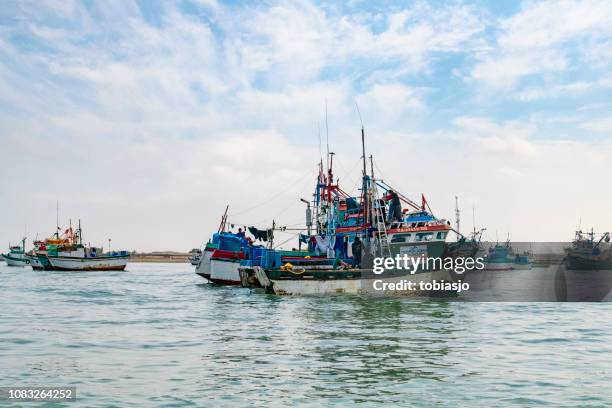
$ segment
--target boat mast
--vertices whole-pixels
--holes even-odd
[[[369,204],[368,195],[369,191],[367,170],[366,165],[365,140],[365,135],[363,122],[357,102],[355,102],[361,125],[361,135],[363,170],[363,180],[362,189],[363,197],[364,219],[364,224],[368,223],[370,218],[369,215]]]
[[[455,206],[456,226],[456,231],[457,241],[461,240],[460,239],[460,210],[458,204],[458,196],[455,196],[455,202],[456,206]]]
[[[57,239],[59,239],[59,201],[56,201],[56,232],[55,234]]]
[[[219,234],[221,232],[225,232],[226,221],[227,217],[227,213],[229,208],[229,204],[228,204],[222,217],[221,220],[218,230]]]

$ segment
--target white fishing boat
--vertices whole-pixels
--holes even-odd
[[[125,269],[129,258],[129,252],[125,251],[110,251],[105,253],[103,248],[82,245],[82,231],[79,220],[79,227],[75,233],[71,226],[64,234],[61,245],[47,245],[36,252],[37,257],[44,269],[67,271],[119,271]]]
[[[211,269],[211,260],[212,254],[216,248],[212,243],[207,243],[198,263],[196,267],[196,274],[210,281]]]
[[[5,260],[8,266],[16,266],[18,267],[29,266],[31,262],[25,252],[25,244],[26,238],[24,237],[21,242],[21,245],[9,245],[9,252],[5,254],[2,254],[2,258]]]
[[[200,260],[195,272],[212,283],[222,285],[240,285],[241,283],[239,268],[241,260],[245,259],[245,252],[249,246],[244,233],[240,229],[238,233],[226,232],[226,228],[228,205],[223,215],[217,233],[214,233],[211,239],[206,245]]]
[[[47,254],[48,260],[53,270],[70,271],[120,271],[125,269],[128,261],[129,255],[126,251],[114,252],[97,255],[100,252],[95,252],[96,248],[89,248],[81,247],[67,253],[65,252],[61,255],[55,256]]]
[[[319,271],[309,270],[297,271],[293,277],[286,274],[272,274],[260,267],[255,267],[255,274],[259,283],[267,292],[279,295],[319,295],[342,294],[361,294],[411,296],[424,296],[432,294],[440,295],[446,291],[442,288],[432,289],[434,282],[441,284],[452,284],[457,282],[456,276],[445,270],[439,270],[414,274],[407,273],[399,274],[388,271],[384,275],[378,276],[372,275],[372,270],[363,270],[349,269],[342,271],[335,270]],[[447,293],[457,292],[453,290],[446,290]]]

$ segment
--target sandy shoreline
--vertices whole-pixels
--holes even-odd
[[[189,262],[188,258],[192,255],[188,253],[137,253],[130,255],[129,262],[137,262],[168,263],[187,263]]]

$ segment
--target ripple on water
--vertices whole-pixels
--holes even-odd
[[[603,406],[612,404],[608,391],[612,374],[608,366],[612,349],[611,306],[600,304],[529,304],[459,303],[440,300],[376,299],[359,296],[309,297],[276,297],[238,288],[214,287],[203,282],[188,265],[131,264],[128,272],[110,274],[34,272],[24,268],[18,271],[0,265],[0,359],[3,373],[2,386],[21,382],[43,384],[76,384],[81,406],[152,406],[334,405],[393,406],[526,406],[530,405]]]

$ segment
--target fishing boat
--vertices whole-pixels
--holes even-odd
[[[495,271],[510,270],[515,269],[515,256],[509,241],[504,244],[497,243],[489,248],[484,260],[485,270]]]
[[[17,266],[21,267],[25,266],[29,266],[31,262],[26,254],[25,250],[25,246],[26,238],[24,237],[21,242],[21,245],[9,245],[9,252],[5,254],[2,254],[2,258],[5,260],[8,266]]]
[[[378,291],[387,294],[423,294],[423,291],[399,288],[398,282],[430,283],[434,280],[453,282],[456,276],[444,269],[430,270],[423,268],[413,271],[390,269],[380,276],[373,273],[373,258],[389,258],[405,254],[412,258],[442,257],[446,250],[445,242],[451,227],[449,222],[434,216],[423,194],[420,206],[380,179],[374,178],[374,159],[370,156],[370,175],[367,171],[363,128],[362,131],[363,165],[361,197],[353,197],[340,188],[333,175],[333,153],[328,153],[326,174],[321,159],[312,205],[314,216],[312,214],[310,202],[303,200],[307,205],[306,213],[308,232],[306,238],[311,254],[322,258],[313,259],[311,255],[297,257],[290,262],[282,257],[280,251],[266,250],[262,256],[261,265],[242,266],[243,284],[252,286],[253,276],[267,292],[284,295],[297,295],[374,292],[386,284],[389,289]],[[352,253],[353,246],[361,249],[360,254]],[[401,202],[410,207],[401,211]],[[310,228],[314,224],[316,230],[312,234]]]
[[[204,250],[195,271],[200,276],[212,283],[220,285],[240,285],[240,275],[238,269],[241,260],[245,258],[245,252],[249,245],[244,232],[240,230],[237,234],[227,231],[227,219],[229,206],[227,206],[223,215],[217,231],[205,246]]]
[[[533,263],[533,255],[530,251],[525,251],[521,254],[516,253],[514,260],[514,265],[513,269],[517,269],[524,270],[532,269]]]
[[[248,247],[248,243],[243,234],[236,234],[229,232],[221,232],[213,235],[213,242],[217,242],[217,247],[211,252],[210,259],[210,275],[209,280],[213,283],[223,285],[239,285],[241,281],[239,271],[240,261],[245,258],[244,250]]]
[[[203,251],[198,264],[196,267],[196,274],[206,279],[206,280],[210,280],[211,268],[211,257],[214,250],[218,248],[218,244],[214,244],[210,240],[205,246],[204,251]]]
[[[610,240],[610,233],[606,232],[602,234],[595,234],[592,229],[591,232],[584,233],[581,231],[577,231],[571,246],[565,249],[566,255],[566,264],[568,269],[575,270],[601,270],[612,269],[612,249],[609,244]]]
[[[75,232],[71,227],[65,231],[62,237],[57,236],[56,239],[48,239],[44,246],[40,246],[36,253],[37,257],[44,269],[64,271],[119,271],[125,269],[130,255],[128,251],[110,251],[105,253],[103,248],[92,247],[83,245],[82,240],[82,231],[79,220],[79,226]]]
[[[188,259],[191,264],[192,265],[197,267],[200,262],[202,255],[202,251],[198,249],[193,255],[188,258]]]

